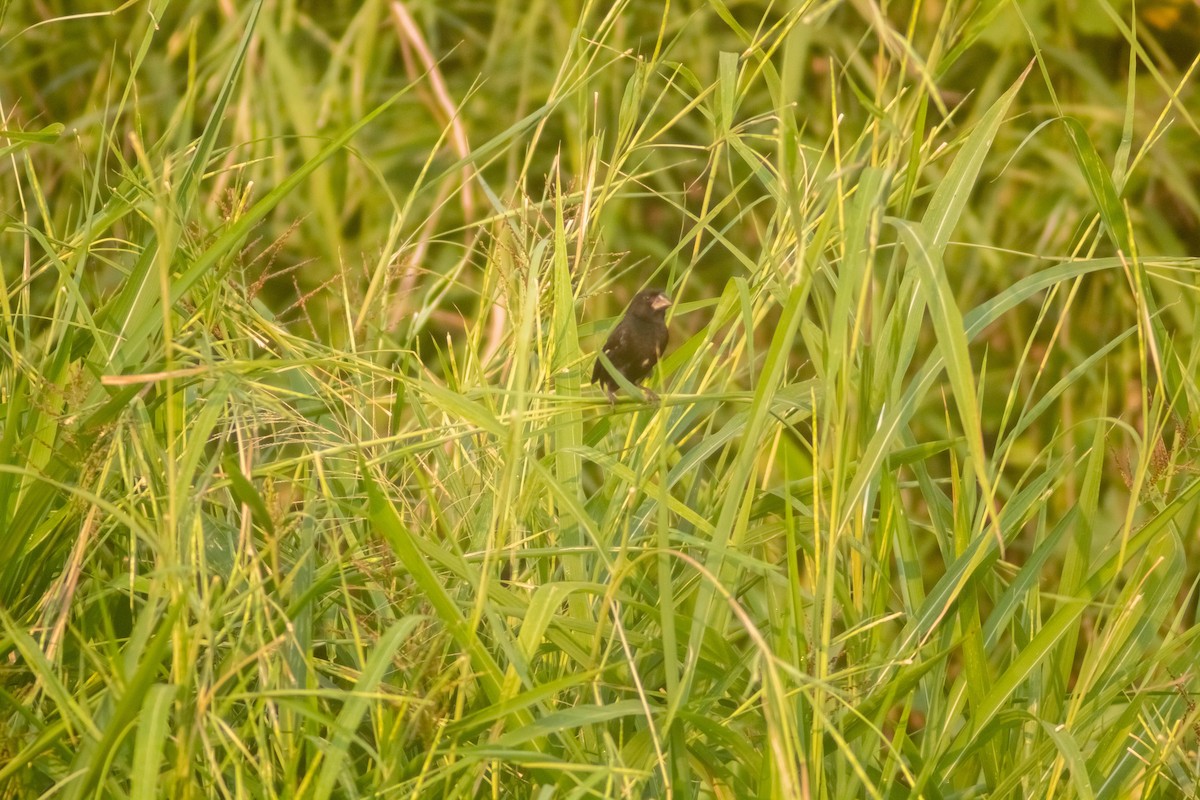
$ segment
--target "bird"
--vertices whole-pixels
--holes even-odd
[[[664,352],[669,338],[665,317],[666,309],[673,305],[671,300],[662,289],[646,289],[634,295],[624,316],[611,332],[602,349],[603,354],[630,383],[636,385],[649,374]],[[592,383],[598,383],[604,388],[610,403],[615,402],[615,393],[619,383],[598,355],[593,369]],[[646,400],[657,400],[657,395],[646,388]]]

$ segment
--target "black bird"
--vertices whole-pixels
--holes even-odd
[[[603,347],[603,353],[617,370],[631,383],[636,385],[649,374],[665,350],[668,340],[668,330],[665,320],[665,311],[673,303],[661,289],[646,289],[634,296],[624,316],[612,331]],[[610,402],[614,402],[618,382],[598,356],[593,371],[592,382],[602,384]],[[646,390],[647,399],[657,399],[653,392]]]

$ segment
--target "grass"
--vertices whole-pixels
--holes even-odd
[[[1043,2],[557,3],[141,2],[87,11],[65,0],[0,5],[0,205],[0,797],[1186,798],[1197,794],[1198,413],[1195,60],[1200,11],[1184,2]],[[660,404],[623,394],[615,406],[586,381],[596,348],[632,293],[651,284],[672,293],[672,347],[652,379]]]

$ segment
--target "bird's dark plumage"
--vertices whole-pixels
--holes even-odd
[[[628,381],[636,385],[649,374],[665,350],[668,339],[668,330],[665,320],[666,309],[671,305],[671,300],[662,290],[648,289],[640,292],[633,298],[624,316],[612,331],[603,347],[603,353]],[[610,400],[614,400],[617,382],[598,356],[593,371],[592,382],[601,384]]]

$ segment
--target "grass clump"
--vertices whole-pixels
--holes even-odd
[[[1194,54],[1200,15],[1190,4],[1101,2],[1086,16],[1054,3],[856,2],[645,4],[190,3],[158,1],[90,11],[47,0],[0,7],[3,227],[0,237],[0,797],[237,797],[1176,798],[1196,793],[1197,338]],[[623,395],[614,406],[587,381],[594,353],[630,295],[651,284],[670,290],[672,346],[651,381],[662,402]]]

